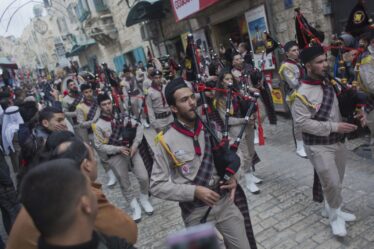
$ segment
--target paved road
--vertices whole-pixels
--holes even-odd
[[[281,118],[279,124],[275,126],[265,125],[266,145],[256,147],[262,161],[257,168],[257,175],[265,180],[261,187],[261,192],[258,196],[247,193],[251,216],[258,248],[304,248],[319,248],[323,249],[334,248],[374,248],[374,162],[360,158],[353,153],[349,152],[343,192],[344,202],[344,208],[357,214],[358,220],[348,224],[348,236],[343,239],[337,239],[333,237],[327,219],[320,216],[321,204],[312,202],[312,185],[313,175],[312,166],[308,160],[297,157],[294,150],[289,121]],[[140,248],[164,248],[164,241],[167,235],[183,228],[179,209],[175,203],[152,198],[156,213],[151,217],[145,216],[139,225],[139,237],[137,245]],[[113,189],[104,189],[110,200],[123,209],[129,211],[121,195],[118,186]],[[351,150],[363,142],[363,139],[348,142],[347,147]],[[106,177],[100,168],[100,181],[106,183]],[[148,130],[146,134],[148,141],[152,141],[153,132]]]

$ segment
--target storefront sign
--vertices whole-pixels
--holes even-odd
[[[202,10],[219,1],[220,0],[171,0],[171,5],[173,9],[175,17],[177,22],[193,14]]]
[[[264,32],[267,31],[268,33],[268,27],[265,9],[264,4],[254,9],[252,9],[245,13],[246,20],[248,29],[249,37],[253,53],[254,53],[254,58],[255,66],[260,69],[263,61],[264,61],[265,65],[264,70],[276,69],[272,59],[272,53],[265,54],[266,47],[265,46],[266,36]]]

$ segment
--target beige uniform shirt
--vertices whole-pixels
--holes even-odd
[[[95,147],[98,151],[102,152],[107,155],[114,155],[120,153],[121,146],[109,145],[108,142],[112,132],[111,122],[107,121],[103,119],[99,118],[97,122],[93,125],[94,135],[94,141]],[[137,122],[133,119],[131,119],[132,126],[133,125],[138,124],[136,135],[135,139],[134,139],[132,147],[137,148],[138,146],[141,142],[143,138],[144,133],[144,129],[142,125]],[[125,118],[124,123],[126,125],[128,121],[128,118]]]
[[[152,82],[152,81],[148,76],[146,77],[145,78],[143,82],[143,90],[145,94],[151,86]]]
[[[87,121],[87,116],[89,112],[90,108],[89,106],[82,102],[83,103],[78,104],[76,109],[77,121],[81,128],[90,128],[93,123],[97,121],[100,115],[100,108],[98,107],[95,114],[93,119],[89,121]]]
[[[123,87],[123,94],[127,99],[128,95],[128,91],[130,91],[131,87],[130,81],[129,81],[124,78],[121,82],[121,86]],[[142,91],[139,87],[137,83],[135,78],[133,78],[133,87],[132,91],[140,90],[139,91],[139,95],[143,94],[142,93]]]
[[[317,106],[316,110],[306,106],[300,99],[296,98],[292,107],[293,110],[295,123],[300,126],[303,132],[319,136],[329,136],[333,132],[337,132],[338,127],[338,123],[342,121],[341,115],[339,109],[338,101],[334,93],[334,101],[333,105],[328,121],[318,121],[312,119],[319,109],[322,102],[323,96],[323,91],[321,85],[311,85],[302,83],[298,91],[302,95],[304,95],[309,102]]]
[[[299,84],[300,75],[300,71],[297,65],[291,63],[285,62],[284,61],[279,72],[282,79],[287,82],[288,86],[292,89],[296,89],[299,87],[300,83]]]
[[[70,107],[73,103],[75,99],[76,98],[71,97],[70,95],[66,95],[62,100],[62,107],[66,117],[70,118],[75,117],[77,116],[76,111],[70,112],[69,109]]]
[[[360,69],[360,78],[364,88],[363,90],[374,95],[374,52],[370,54],[369,54],[362,59]]]
[[[161,93],[153,88],[151,86],[148,91],[148,95],[146,97],[146,103],[147,105],[149,118],[151,126],[156,129],[160,129],[166,126],[172,122],[173,122],[173,116],[171,115],[166,118],[162,119],[156,119],[155,114],[156,113],[172,112],[171,111],[169,106],[166,102],[164,107],[164,105],[163,105]],[[164,95],[165,93],[165,87],[163,87],[162,91]]]
[[[201,156],[196,155],[193,144],[193,139],[185,136],[171,127],[164,135],[165,142],[168,146],[179,162],[183,162],[183,166],[176,167],[170,156],[165,150],[159,142],[156,146],[155,153],[155,159],[152,172],[150,185],[152,194],[159,198],[173,201],[186,202],[194,200],[196,186],[192,182],[196,176],[202,162],[204,155],[205,147],[204,130],[201,131],[198,137],[199,144],[201,148],[202,154]],[[212,167],[214,171],[210,180],[210,185],[214,186],[219,180],[215,167]]]

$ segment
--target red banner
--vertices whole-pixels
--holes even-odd
[[[202,10],[219,1],[220,0],[171,0],[171,5],[173,9],[175,17],[177,22],[188,17],[193,14],[198,12]]]

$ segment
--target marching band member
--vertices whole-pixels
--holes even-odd
[[[133,220],[138,223],[141,219],[141,211],[140,204],[148,215],[153,215],[153,208],[148,198],[149,178],[145,164],[148,164],[152,159],[148,155],[144,155],[141,146],[147,146],[146,141],[143,137],[144,135],[144,129],[142,125],[132,118],[127,116],[120,120],[116,120],[113,115],[113,108],[111,100],[107,94],[100,94],[98,97],[98,103],[100,107],[101,114],[98,120],[94,126],[94,142],[97,150],[108,156],[107,160],[119,183],[123,195],[133,210]],[[129,176],[130,167],[139,182],[140,188],[140,193],[135,192]],[[140,206],[138,202],[139,198]]]
[[[325,78],[328,72],[328,65],[327,56],[324,50],[320,45],[304,48],[300,55],[301,61],[305,65],[307,73],[306,79],[301,81],[301,85],[298,90],[301,95],[305,96],[307,101],[303,101],[297,97],[293,105],[293,111],[296,124],[301,127],[303,139],[307,155],[318,175],[321,182],[325,199],[325,204],[333,234],[337,236],[346,236],[347,232],[345,222],[354,220],[357,218],[352,214],[342,211],[343,198],[342,197],[342,184],[344,177],[346,158],[347,152],[344,143],[345,138],[344,134],[357,130],[357,126],[349,123],[342,122],[342,118],[340,112],[337,98],[333,87],[327,82]]]

